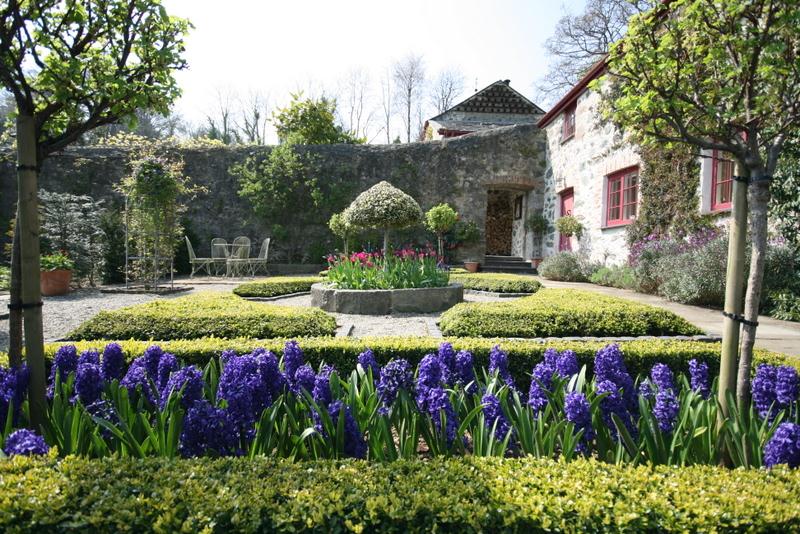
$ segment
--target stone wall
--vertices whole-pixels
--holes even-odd
[[[562,143],[562,115],[557,116],[545,127],[547,138],[547,165],[545,177],[545,195],[543,207],[545,217],[554,221],[560,216],[560,192],[572,187],[574,191],[574,202],[573,213],[584,225],[585,231],[580,241],[573,237],[573,250],[586,252],[593,261],[619,264],[626,260],[628,253],[624,226],[605,227],[606,191],[606,176],[619,170],[639,164],[640,159],[633,145],[623,142],[617,128],[600,120],[598,109],[600,102],[600,93],[587,89],[578,98],[576,109],[576,128],[574,137]],[[543,250],[545,257],[558,251],[559,237],[555,229],[544,238]]]
[[[353,196],[380,181],[387,180],[412,195],[425,210],[440,202],[447,202],[454,206],[465,220],[474,221],[481,230],[485,227],[487,190],[501,188],[534,191],[526,195],[526,209],[541,209],[544,191],[545,137],[537,127],[525,125],[501,128],[445,140],[397,145],[336,145],[310,146],[303,149],[318,156],[323,180],[330,176],[344,176],[352,186]],[[197,237],[196,254],[208,255],[211,237],[233,238],[239,235],[249,236],[254,243],[270,235],[270,228],[255,217],[247,201],[239,197],[237,179],[229,171],[230,167],[252,154],[266,156],[270,147],[224,147],[183,150],[185,172],[195,183],[209,189],[188,206],[189,231]],[[125,175],[128,152],[121,148],[77,147],[52,156],[44,163],[40,177],[40,187],[49,190],[90,195],[96,198],[106,198],[120,209],[123,203],[113,187]],[[11,220],[16,184],[13,153],[0,158],[0,218],[3,222]],[[333,239],[326,227],[322,225],[308,229],[303,247],[309,262],[317,263],[319,252],[333,250]],[[486,241],[458,251],[457,257],[483,257]],[[279,260],[281,242],[273,243]]]

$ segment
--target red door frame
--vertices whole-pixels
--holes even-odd
[[[559,193],[560,199],[560,211],[559,216],[572,215],[574,204],[574,188],[567,188]],[[571,237],[560,235],[559,238],[559,244],[558,251],[572,251],[571,241]]]

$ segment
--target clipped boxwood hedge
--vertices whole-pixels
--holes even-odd
[[[173,299],[158,300],[110,311],[101,312],[85,322],[67,337],[72,340],[91,339],[134,339],[145,340],[194,339],[204,337],[232,338],[241,337],[261,338],[332,335],[336,327],[334,318],[319,309],[282,306],[248,301],[235,295],[218,292],[205,292]]]
[[[542,287],[540,282],[531,276],[500,273],[451,274],[451,281],[463,284],[465,289],[501,293],[535,293]]]
[[[233,293],[242,297],[272,297],[310,291],[311,285],[324,279],[318,276],[307,276],[305,277],[272,277],[242,284],[233,289]]]
[[[18,458],[0,463],[0,491],[7,497],[0,501],[0,531],[44,532],[74,530],[104,532],[293,532],[309,530],[321,532],[447,532],[501,531],[640,532],[793,531],[800,528],[800,470],[728,470],[718,467],[700,466],[684,468],[616,466],[583,459],[567,463],[535,459],[459,458],[371,463],[360,461],[324,461],[293,463],[265,458],[241,458],[178,460],[87,460],[71,457],[63,460]]]
[[[427,337],[388,337],[342,338],[323,337],[319,338],[297,338],[307,361],[317,368],[322,361],[333,365],[342,373],[348,373],[355,368],[357,355],[367,347],[372,349],[378,362],[383,364],[394,358],[405,358],[415,365],[427,354],[436,351],[443,339]],[[456,350],[470,350],[474,355],[475,366],[487,367],[489,352],[496,343],[509,353],[509,369],[521,384],[527,384],[532,367],[542,360],[545,349],[551,347],[559,350],[574,349],[581,365],[586,364],[590,373],[595,353],[607,343],[598,341],[549,341],[545,343],[528,340],[508,340],[477,338],[452,338],[446,340],[451,342]],[[648,373],[656,362],[666,363],[676,371],[687,372],[689,360],[695,358],[708,363],[712,376],[718,373],[720,344],[692,341],[668,340],[638,340],[618,343],[624,352],[627,369],[635,375]],[[245,354],[260,346],[280,354],[286,339],[213,339],[158,341],[119,341],[129,361],[141,355],[146,347],[155,343],[188,363],[203,365],[227,348]],[[763,350],[756,350],[755,363],[789,364],[800,368],[800,360]],[[80,351],[92,348],[102,349],[105,341],[82,341],[74,343]],[[46,359],[51,360],[61,343],[50,343],[45,346]]]
[[[692,335],[702,333],[699,329],[670,311],[652,306],[588,291],[568,289],[543,289],[533,295],[510,302],[462,303],[445,312],[441,318],[440,327],[445,336],[509,337],[620,336],[667,335]]]

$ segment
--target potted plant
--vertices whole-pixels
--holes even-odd
[[[479,267],[479,262],[472,260],[465,260],[464,262],[464,266],[467,271],[472,273],[476,273],[478,271]]]
[[[538,241],[538,247],[535,247],[536,251],[531,259],[531,265],[536,269],[542,260],[541,255],[541,240],[544,233],[549,230],[549,221],[542,214],[536,213],[531,215],[530,215],[526,221],[526,227],[534,236],[534,242]]]
[[[42,295],[49,296],[63,295],[69,292],[72,275],[72,271],[75,265],[73,261],[63,253],[59,252],[53,254],[42,256],[40,262],[41,267],[40,280],[40,287]]]
[[[579,240],[584,229],[582,223],[574,216],[568,215],[559,218],[556,222],[556,228],[560,234],[566,237],[576,236]]]

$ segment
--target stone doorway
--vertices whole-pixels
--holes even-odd
[[[513,203],[512,191],[490,190],[488,192],[486,222],[485,232],[486,238],[486,255],[497,255],[510,256],[512,252]]]

